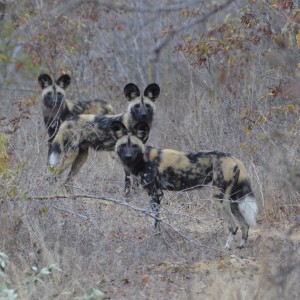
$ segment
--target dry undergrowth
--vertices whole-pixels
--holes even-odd
[[[15,288],[21,299],[47,299],[55,297],[62,299],[90,297],[89,299],[101,299],[101,295],[96,296],[97,291],[103,292],[108,298],[117,299],[296,299],[299,294],[298,280],[299,270],[295,265],[299,263],[298,249],[300,240],[299,225],[287,221],[283,223],[264,215],[265,211],[261,205],[257,228],[250,228],[250,246],[241,250],[234,247],[231,252],[223,251],[223,246],[227,233],[226,227],[219,220],[208,190],[201,192],[194,191],[184,194],[166,193],[162,211],[164,219],[161,233],[157,234],[153,228],[153,221],[147,214],[148,206],[146,193],[137,191],[130,203],[125,203],[122,197],[123,189],[123,171],[116,160],[109,154],[93,154],[78,179],[73,193],[85,196],[53,196],[53,183],[42,168],[31,174],[31,178],[20,178],[20,185],[30,184],[27,200],[14,201],[10,198],[4,199],[1,211],[2,228],[1,251],[8,255],[9,262],[5,271],[10,281],[10,287]],[[42,276],[43,283],[27,283],[44,269],[54,264],[61,270],[53,269],[48,276]],[[110,171],[103,174],[102,168]],[[96,176],[82,176],[88,173]],[[39,159],[45,160],[42,154]]]

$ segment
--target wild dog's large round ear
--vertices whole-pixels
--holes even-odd
[[[150,128],[147,122],[139,122],[134,126],[132,130],[132,134],[141,140],[141,141],[145,142],[147,141],[149,136]]]
[[[123,123],[119,121],[113,121],[111,125],[111,129],[114,137],[117,139],[119,139],[125,135],[127,135],[127,129]]]
[[[65,74],[61,76],[56,80],[56,84],[60,86],[61,88],[65,89],[70,85],[71,79],[69,75]]]
[[[40,76],[39,74],[38,81],[39,83],[42,89],[43,89],[51,85],[52,85],[52,81],[51,77],[47,74],[41,74]]]
[[[130,101],[135,98],[140,96],[140,91],[138,87],[134,84],[132,83],[127,84],[124,88],[124,94],[128,101]]]
[[[157,97],[158,97],[160,93],[160,89],[158,85],[155,83],[151,83],[153,84],[148,85],[145,90],[144,92],[144,96],[152,100],[153,101],[155,101]]]

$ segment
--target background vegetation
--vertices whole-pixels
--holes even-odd
[[[300,165],[299,161],[300,91],[300,10],[298,1],[283,0],[219,1],[187,0],[136,1],[30,0],[0,0],[0,187],[0,222],[0,299],[101,299],[105,297],[112,299],[295,299],[300,295],[299,223]],[[47,136],[42,119],[40,104],[41,91],[36,78],[42,72],[46,72],[57,78],[63,73],[71,74],[72,82],[67,94],[70,99],[87,99],[100,98],[110,102],[118,113],[125,111],[127,103],[122,91],[127,82],[135,82],[143,90],[150,82],[158,82],[162,92],[157,102],[157,113],[149,144],[162,148],[168,147],[180,150],[217,150],[229,152],[240,158],[246,165],[259,206],[258,227],[250,229],[250,246],[242,250],[222,251],[228,228],[218,218],[209,190],[185,193],[166,193],[162,210],[164,219],[162,235],[156,235],[148,215],[148,198],[144,192],[138,192],[127,205],[123,198],[123,170],[113,154],[91,152],[88,162],[78,176],[73,196],[56,195],[56,185],[47,172]]]

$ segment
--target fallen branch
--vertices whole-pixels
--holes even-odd
[[[128,202],[126,202],[126,199],[118,198],[108,195],[103,195],[81,194],[70,195],[58,194],[51,195],[47,195],[33,196],[28,199],[33,200],[57,200],[58,198],[67,199],[79,199],[77,198],[91,199],[107,201],[115,204],[123,206],[143,214],[159,221],[160,225],[163,225],[169,228],[175,233],[188,242],[194,245],[199,247],[216,251],[222,253],[227,256],[232,257],[238,258],[241,263],[245,258],[240,258],[231,253],[224,249],[208,246],[203,244],[196,239],[191,238],[185,234],[180,230],[176,228],[171,224],[166,221],[172,218],[176,215],[184,216],[191,219],[195,221],[195,218],[187,215],[181,215],[178,213],[173,213],[171,218],[168,216],[162,218],[158,218],[154,216],[152,210],[142,208],[132,205]],[[56,206],[53,208],[60,210],[76,215],[85,219],[91,222],[99,231],[100,229],[97,224],[88,218],[88,217],[81,214],[79,215],[71,211],[59,208]],[[160,212],[161,215],[169,215],[169,213]]]
[[[31,200],[51,200],[60,198],[67,199],[75,199],[79,198],[90,199],[102,200],[106,201],[129,208],[142,213],[151,217],[155,219],[157,219],[152,213],[150,210],[145,209],[138,207],[132,205],[124,199],[120,199],[110,196],[102,196],[104,195],[99,196],[87,194],[63,195],[65,194],[54,194],[52,195],[33,196],[28,198]]]

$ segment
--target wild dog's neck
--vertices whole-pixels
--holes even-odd
[[[71,110],[70,112],[68,105],[66,104],[64,108],[61,112],[61,118],[64,120],[68,119],[66,118],[71,114]]]
[[[144,159],[145,163],[150,162],[148,161],[152,161],[152,163],[157,159],[159,154],[160,150],[151,146],[145,145],[144,150]]]
[[[131,113],[127,113],[125,114],[128,118],[128,122],[130,123],[131,127],[134,127],[137,123],[142,122],[146,122],[151,128],[152,120],[153,122],[153,117],[148,118],[144,118],[144,119],[139,117],[139,116],[134,115]]]

